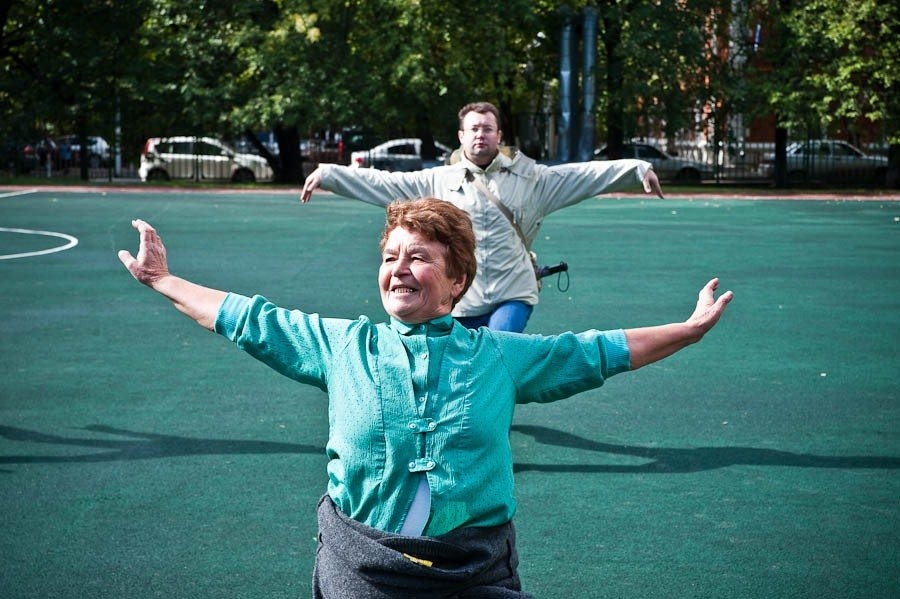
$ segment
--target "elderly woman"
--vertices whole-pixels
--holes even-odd
[[[684,322],[642,328],[542,336],[468,329],[454,321],[450,313],[475,276],[474,236],[468,214],[449,203],[431,198],[389,205],[381,243],[382,259],[378,277],[381,299],[390,321],[376,324],[364,317],[355,320],[335,319],[277,307],[261,296],[247,297],[201,286],[169,273],[163,241],[149,223],[137,219],[132,223],[141,236],[137,258],[123,249],[118,256],[135,278],[165,296],[181,311],[287,377],[325,390],[329,396],[328,489],[318,508],[319,541],[314,576],[314,597],[525,597],[517,573],[518,561],[512,519],[516,511],[509,432],[516,403],[555,401],[602,385],[607,377],[658,361],[697,341],[716,324],[733,295],[729,291],[715,299],[716,278],[702,288],[694,313]]]

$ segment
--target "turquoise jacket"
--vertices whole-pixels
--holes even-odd
[[[431,493],[431,514],[423,534],[433,537],[461,527],[492,526],[509,522],[516,510],[513,485],[513,466],[509,434],[516,403],[555,401],[602,385],[607,377],[629,369],[630,356],[623,330],[568,333],[552,336],[528,335],[462,327],[449,315],[424,324],[409,325],[396,321],[374,325],[366,316],[355,320],[333,319],[277,307],[264,298],[229,294],[219,309],[215,330],[261,361],[287,377],[325,390],[329,396],[328,493],[338,507],[352,519],[387,532],[399,532],[415,495],[420,473],[425,473]]]

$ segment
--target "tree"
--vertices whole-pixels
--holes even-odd
[[[0,95],[6,108],[2,117],[26,132],[38,130],[44,134],[75,133],[83,138],[89,133],[103,132],[112,140],[120,84],[134,55],[131,43],[143,13],[145,2],[141,0],[126,3],[122,0],[93,1],[89,0],[26,0],[4,3],[0,8],[3,35],[0,44],[3,77],[0,81]],[[81,177],[87,179],[87,152],[82,152]]]
[[[769,3],[765,15],[759,15],[760,22],[766,24],[759,56],[750,75],[758,93],[755,104],[773,111],[777,116],[776,141],[776,183],[784,185],[784,144],[790,131],[803,135],[828,133],[858,142],[866,136],[873,137],[875,123],[883,123],[884,130],[878,133],[892,144],[894,159],[891,167],[895,178],[898,165],[897,145],[900,141],[900,77],[896,65],[900,57],[900,9],[893,3],[871,0],[849,3],[836,0],[781,0]]]
[[[809,52],[816,52],[824,61],[823,68],[811,69],[807,77],[810,85],[816,92],[813,104],[824,127],[847,136],[854,144],[870,140],[875,123],[882,123],[885,129],[880,132],[891,145],[891,182],[896,186],[900,181],[900,72],[897,66],[900,61],[900,8],[896,3],[877,0],[861,0],[851,3],[832,0],[814,0],[799,4],[788,19],[788,25],[800,47]]]
[[[723,84],[720,52],[716,44],[728,43],[720,28],[730,13],[730,3],[719,0],[699,0],[691,3],[674,0],[647,3],[624,0],[610,0],[599,3],[602,52],[600,66],[604,71],[605,88],[602,95],[606,119],[599,129],[606,132],[607,146],[613,156],[619,156],[625,137],[653,135],[662,132],[669,141],[676,139],[682,132],[694,133],[695,128],[694,115],[706,104],[718,105],[724,92],[715,93]]]

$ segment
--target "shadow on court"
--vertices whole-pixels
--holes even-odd
[[[540,444],[608,454],[632,456],[650,461],[642,465],[555,464],[514,463],[514,472],[609,473],[689,473],[740,465],[812,468],[875,469],[900,469],[900,458],[876,456],[823,456],[749,447],[711,447],[686,449],[607,444],[543,426],[514,425],[511,430],[531,437]],[[0,436],[7,440],[55,446],[87,448],[101,451],[97,453],[60,456],[44,455],[0,455],[0,464],[69,463],[83,463],[159,459],[187,456],[271,454],[323,454],[323,448],[314,445],[252,440],[205,439],[132,431],[101,425],[91,425],[80,430],[127,438],[119,439],[100,439],[66,436],[0,425]]]
[[[823,456],[749,447],[709,447],[686,449],[607,444],[546,427],[529,425],[513,425],[512,430],[532,437],[539,444],[610,454],[631,456],[645,459],[650,461],[641,465],[566,464],[531,464],[515,463],[514,472],[607,473],[690,473],[740,465],[815,468],[868,469],[900,469],[900,458],[876,456]]]
[[[32,455],[0,456],[0,464],[69,463],[85,463],[157,459],[187,456],[222,455],[277,454],[324,454],[321,446],[253,440],[204,439],[132,431],[101,425],[91,425],[80,430],[128,438],[120,439],[97,439],[59,435],[0,425],[0,436],[8,440],[56,446],[88,448],[102,451],[95,453],[62,456]]]

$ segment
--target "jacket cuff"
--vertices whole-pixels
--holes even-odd
[[[630,361],[630,352],[624,330],[619,329],[604,332],[604,350],[606,354],[607,377],[631,370]]]
[[[250,298],[238,294],[228,293],[219,308],[216,319],[214,328],[215,332],[224,336],[232,341],[236,341],[237,332],[246,313],[246,309],[250,301]]]

